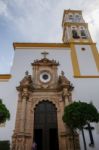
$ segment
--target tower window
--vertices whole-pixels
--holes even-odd
[[[78,34],[76,29],[73,29],[72,32],[72,37],[76,39],[80,38]]]
[[[69,20],[72,21],[73,21],[73,15],[69,15]]]
[[[88,38],[87,37],[87,36],[84,29],[81,29],[80,33],[81,31],[81,37],[84,39]]]
[[[75,17],[75,21],[78,22],[80,22],[80,18],[81,19],[79,15],[76,15]]]

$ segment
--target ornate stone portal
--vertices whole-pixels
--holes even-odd
[[[59,63],[54,60],[50,60],[46,57],[47,53],[45,52],[41,54],[45,55],[43,56],[45,57],[40,60],[36,60],[31,64],[33,68],[33,74],[32,76],[28,74],[28,72],[27,71],[25,76],[20,83],[20,84],[17,88],[18,93],[19,91],[19,96],[17,110],[15,128],[14,133],[12,139],[12,149],[15,150],[31,150],[33,140],[37,140],[36,141],[38,145],[38,150],[51,150],[51,145],[52,147],[50,140],[54,137],[52,136],[57,137],[58,141],[55,146],[57,150],[73,150],[73,140],[70,131],[67,126],[63,123],[62,118],[65,106],[70,104],[72,101],[72,93],[73,87],[69,80],[64,76],[64,72],[62,71],[60,76],[59,77],[57,72],[59,64]],[[36,126],[35,120],[37,120],[36,116],[41,115],[35,113],[40,103],[45,104],[41,106],[48,107],[46,106],[55,108],[56,109],[52,112],[56,112],[56,116],[54,117],[56,121],[55,122],[55,123],[50,122],[49,120],[55,120],[53,119],[53,114],[55,114],[55,113],[50,113],[50,118],[47,116],[45,121],[44,117],[39,118],[37,125]],[[47,113],[51,112],[44,108],[46,110],[44,115],[42,115],[43,117]],[[38,132],[39,137],[38,138],[36,134],[35,136],[35,131],[39,131]],[[76,150],[80,149],[77,146],[80,144],[76,143]],[[41,124],[39,124],[39,119],[41,122]],[[48,143],[47,144],[46,139],[48,139]],[[53,128],[53,133],[51,132],[52,130]],[[40,109],[43,110],[43,107]],[[78,142],[78,138],[76,141]],[[40,142],[39,140],[40,137]]]

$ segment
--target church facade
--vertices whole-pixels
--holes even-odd
[[[98,92],[99,86],[99,55],[96,46],[92,39],[88,29],[88,24],[84,21],[81,10],[65,10],[64,12],[62,24],[63,30],[63,43],[15,43],[13,44],[15,52],[14,60],[10,75],[0,75],[0,97],[5,100],[6,104],[10,110],[11,114],[11,120],[7,124],[5,128],[4,127],[0,128],[0,132],[5,134],[0,139],[10,139],[12,143],[12,150],[31,150],[32,144],[34,140],[37,144],[38,150],[49,150],[53,149],[58,150],[73,150],[73,139],[70,131],[68,127],[63,123],[62,118],[64,111],[64,107],[70,104],[74,101],[78,101],[93,102],[99,111],[99,96]],[[90,128],[92,133],[92,137],[91,139],[87,126],[84,130],[88,150],[92,149],[94,150],[98,150],[99,132],[99,124],[92,123]],[[83,143],[81,133],[77,132],[74,137],[76,150],[83,149]],[[9,101],[11,105],[9,107]]]

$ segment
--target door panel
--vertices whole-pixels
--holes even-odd
[[[55,128],[51,128],[49,131],[49,136],[50,146],[50,150],[58,150],[58,136],[57,129]]]
[[[37,150],[58,150],[58,139],[57,122],[57,111],[53,103],[46,101],[42,101],[44,102],[40,102],[37,106],[35,110],[34,117],[34,138],[37,144]]]
[[[42,135],[42,129],[35,129],[34,131],[35,137],[35,141],[37,145],[37,150],[43,150],[42,147],[43,149],[42,145],[43,147],[42,142],[42,137],[43,133]]]

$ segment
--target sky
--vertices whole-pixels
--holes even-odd
[[[99,48],[99,0],[47,0],[0,0],[0,73],[10,73],[10,70],[13,62],[14,52],[13,46],[13,42],[44,42],[61,43],[62,41],[62,32],[63,34],[61,23],[62,25],[62,20],[64,9],[82,10],[83,12],[83,16],[85,20],[89,25],[89,30],[91,34],[92,38],[97,44],[98,50]]]

